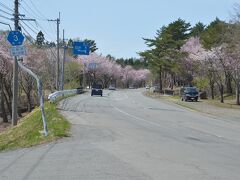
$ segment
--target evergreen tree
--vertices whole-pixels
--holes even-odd
[[[177,67],[176,63],[181,57],[185,55],[180,50],[180,49],[190,35],[189,33],[190,29],[190,24],[181,19],[178,19],[167,26],[163,26],[159,31],[158,29],[155,39],[144,39],[146,44],[152,49],[142,52],[138,54],[145,59],[149,60],[148,61],[149,66],[153,73],[158,74],[159,76],[159,83],[160,89],[161,91],[163,86],[162,79],[163,72],[167,72],[172,75],[177,72]]]
[[[94,51],[98,50],[96,43],[94,40],[86,39],[83,41],[88,44],[90,48],[90,52],[96,52]]]
[[[199,22],[191,29],[191,34],[190,32],[191,36],[197,37],[198,36],[199,37],[202,33],[202,31],[203,33],[205,29],[205,25],[203,23]]]
[[[224,35],[226,34],[228,28],[228,24],[223,21],[222,21],[217,18],[215,20],[209,24],[201,35],[201,40],[204,47],[204,48],[208,49],[212,49],[210,48],[218,46],[221,44],[225,41]]]
[[[39,46],[43,46],[44,44],[45,38],[44,37],[44,33],[43,35],[42,31],[38,31],[40,32],[37,34],[36,40],[36,44]]]

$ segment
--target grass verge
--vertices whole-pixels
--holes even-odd
[[[188,108],[192,110],[194,110],[198,111],[199,109],[197,107],[193,107],[192,104],[193,103],[187,103],[181,100],[179,96],[165,96],[158,93],[146,92],[144,92],[144,96],[145,95],[149,97],[156,98],[164,100],[175,103],[175,104]],[[212,105],[214,107],[222,108],[233,109],[239,109],[240,111],[240,106],[235,104],[234,98],[232,97],[230,98],[226,98],[225,103],[220,103],[220,101],[218,99],[214,100],[207,99],[201,100],[199,101],[205,104]]]
[[[63,116],[59,114],[56,108],[56,103],[52,104],[46,101],[45,106],[45,110],[47,122],[49,133],[49,134],[46,138],[42,133],[43,127],[41,115],[41,112],[39,108],[37,108],[29,114],[20,120],[17,126],[12,128],[9,128],[1,133],[0,136],[0,151],[17,149],[18,148],[30,147],[31,146],[53,141],[62,137],[68,137],[69,135],[70,124]]]

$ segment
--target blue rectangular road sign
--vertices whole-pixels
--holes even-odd
[[[76,41],[74,42],[73,43],[73,54],[76,55],[89,55],[90,49],[89,45],[85,42],[82,42]]]

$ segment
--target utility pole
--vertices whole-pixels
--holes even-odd
[[[236,104],[239,105],[240,105],[240,98],[239,100],[240,96],[239,98],[240,92],[240,79],[239,75],[240,77],[239,72],[240,69],[238,68],[237,67],[235,71],[236,75]]]
[[[55,81],[56,85],[54,86],[56,86],[56,90],[59,90],[59,67],[60,59],[60,55],[59,50],[60,52],[59,48],[60,50],[59,43],[59,33],[60,17],[60,13],[59,11],[59,17],[57,19],[51,20],[47,20],[50,21],[57,22],[57,55],[56,70],[56,83]]]
[[[12,108],[12,124],[13,126],[17,125],[18,111],[18,57],[16,56],[14,57],[13,68],[13,91]],[[35,21],[35,19],[25,19],[19,18],[19,16],[23,16],[24,17],[26,15],[19,14],[19,0],[14,0],[14,12],[13,16],[14,16],[12,20],[14,21],[14,30],[16,31],[20,31],[19,22],[19,20],[31,21]]]
[[[18,61],[17,56],[15,56],[13,66],[13,91],[12,108],[12,124],[13,126],[17,125],[17,120],[18,112],[17,114],[18,108]],[[14,21],[15,31],[18,31],[19,29],[19,4],[18,0],[15,0],[14,3],[15,10],[14,11]]]
[[[64,50],[62,64],[61,68],[62,66],[61,73],[61,90],[64,90],[64,74],[65,66],[66,52],[67,46],[65,44],[65,32],[63,28],[63,46]]]

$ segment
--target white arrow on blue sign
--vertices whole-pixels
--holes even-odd
[[[8,35],[7,39],[10,43],[12,46],[16,46],[21,45],[23,44],[24,38],[23,34],[19,31],[10,31]]]
[[[90,49],[89,45],[85,42],[80,42],[76,41],[74,42],[73,43],[73,54],[76,55],[89,55]]]

